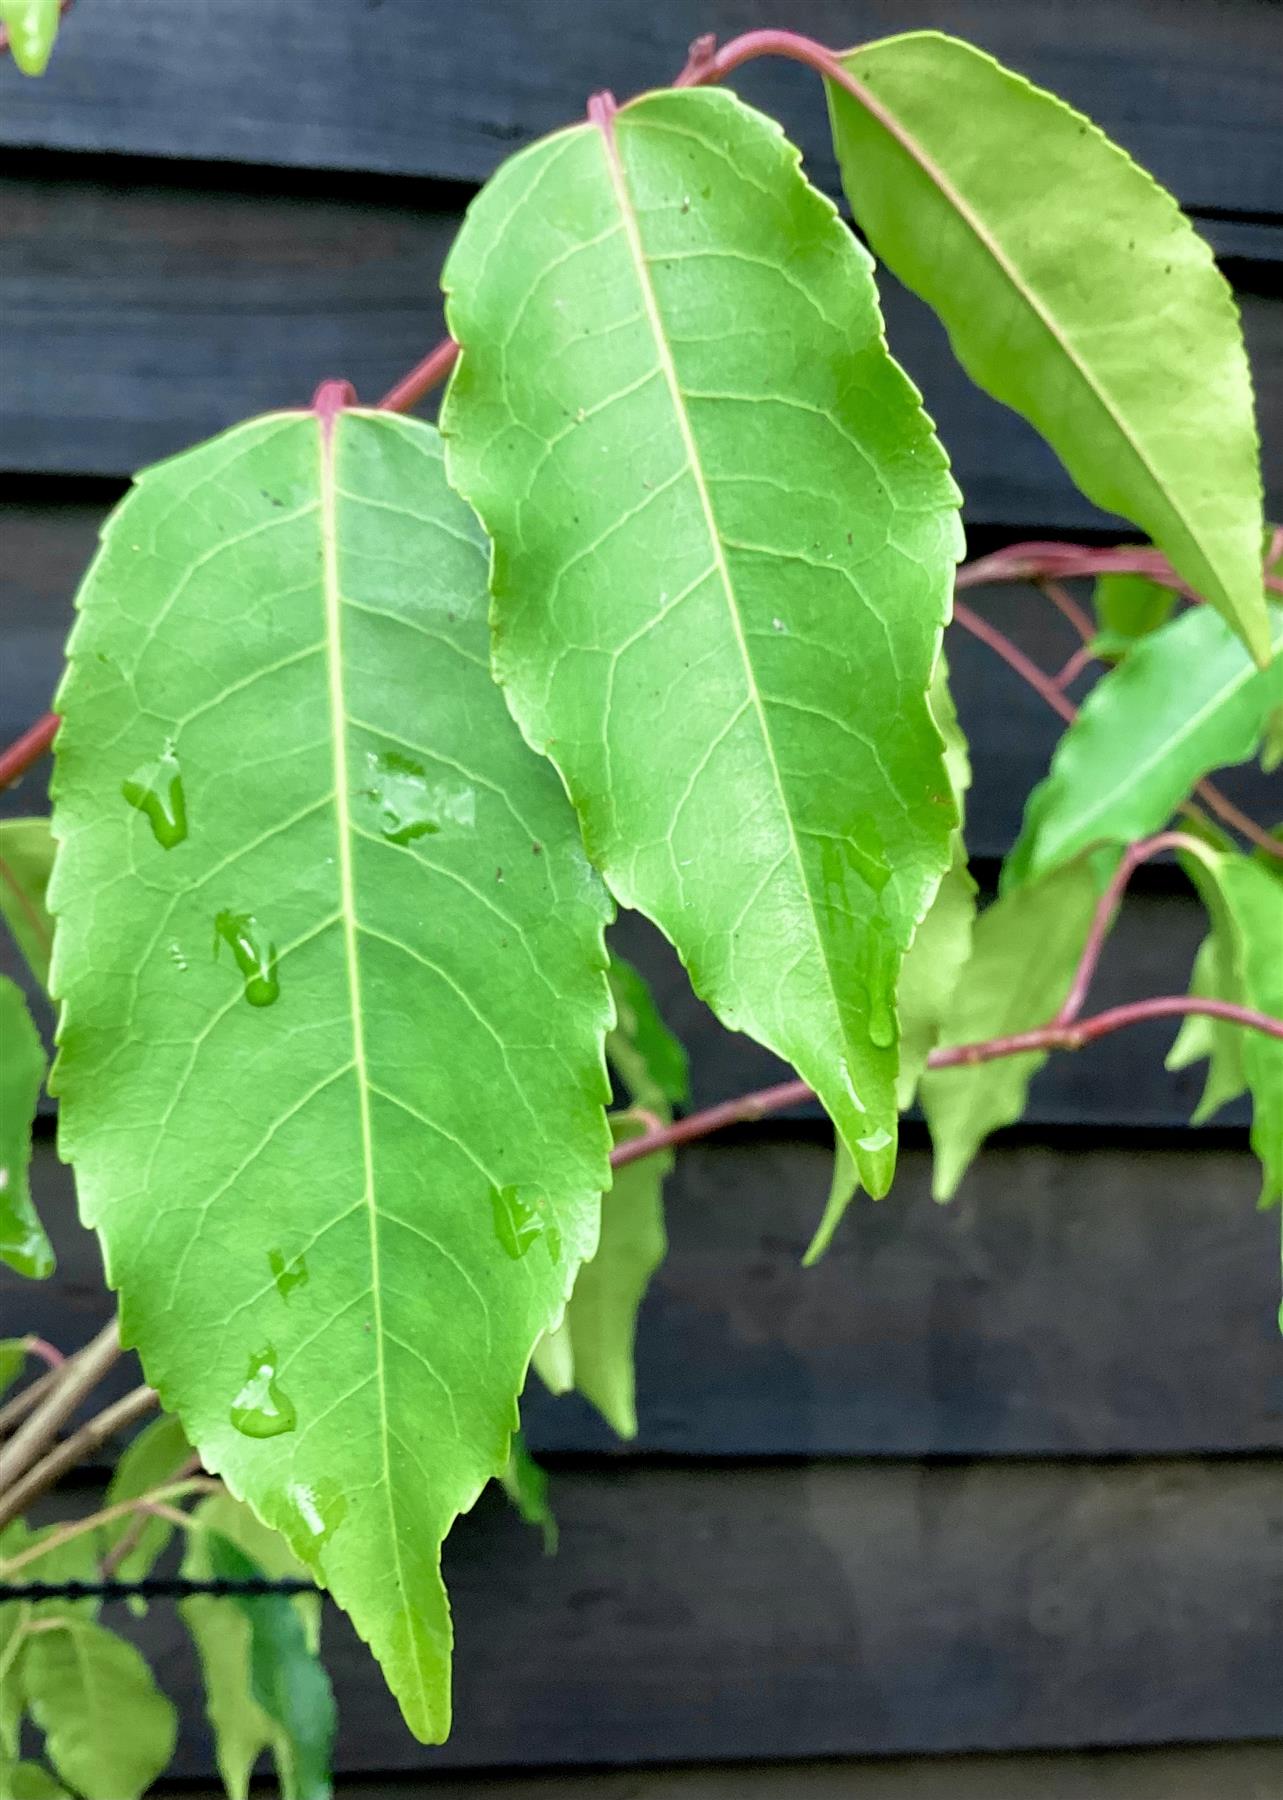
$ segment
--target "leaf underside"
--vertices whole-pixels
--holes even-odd
[[[1223,613],[1263,663],[1268,655],[1261,566],[1262,492],[1250,373],[1233,296],[1206,246],[1168,193],[1084,116],[969,45],[935,32],[918,32],[853,49],[840,59],[863,98],[830,81],[829,104],[844,188],[875,254],[942,317],[958,359],[978,386],[1025,417],[1045,437],[1089,500],[1140,525],[1193,587]]]
[[[82,1216],[100,1232],[127,1339],[202,1456],[319,1574],[373,1646],[415,1732],[438,1739],[448,1730],[449,1619],[438,1549],[451,1521],[504,1465],[529,1354],[595,1246],[609,1144],[602,1038],[610,1017],[602,933],[610,909],[554,773],[522,743],[488,674],[484,540],[446,483],[435,432],[385,414],[264,418],[147,473],[113,518],[81,595],[65,685],[55,784],[55,992],[63,1004],[57,1072],[63,1153],[76,1165]]]
[[[896,1052],[893,998],[900,959],[947,866],[954,810],[926,697],[960,547],[955,490],[915,391],[887,353],[868,258],[802,174],[778,128],[722,91],[656,93],[535,146],[511,160],[473,203],[444,273],[451,330],[464,349],[441,413],[452,480],[474,504],[495,542],[492,580],[496,670],[526,737],[555,761],[579,812],[589,853],[619,898],[661,926],[716,1013],[792,1062],[817,1090],[874,1192],[885,1192],[894,1164]]]

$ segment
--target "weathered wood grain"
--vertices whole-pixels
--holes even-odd
[[[673,79],[694,36],[784,24],[838,46],[916,26],[936,25],[973,40],[1082,106],[1192,206],[1276,215],[1283,204],[1277,174],[1283,158],[1283,38],[1270,0],[1219,0],[1213,14],[1184,0],[1119,6],[1110,0],[922,0],[910,13],[892,0],[656,0],[644,8],[553,0],[519,8],[504,0],[476,0],[448,11],[407,0],[277,0],[268,13],[253,0],[97,0],[69,22],[46,80],[24,82],[11,67],[0,67],[0,140],[15,145],[393,171],[480,181],[512,148],[580,116],[590,92],[608,86],[622,97]],[[813,77],[773,63],[740,71],[735,84],[748,98],[784,114],[822,179],[833,170],[823,108]]]
[[[372,402],[442,334],[438,273],[458,222],[457,215],[422,211],[401,196],[376,205],[353,198],[290,196],[66,179],[0,181],[0,313],[5,319],[5,355],[0,361],[0,469],[120,477],[259,411],[306,403],[321,377],[345,375]],[[890,344],[919,385],[951,455],[971,524],[1081,531],[1110,523],[1081,497],[1033,430],[969,384],[930,311],[884,274],[882,284]],[[1271,274],[1236,264],[1243,315],[1255,371],[1272,511],[1283,515],[1283,299]]]
[[[855,1204],[827,1257],[809,1271],[799,1264],[826,1197],[831,1157],[822,1145],[773,1137],[687,1148],[667,1189],[671,1251],[643,1308],[638,1343],[640,1437],[631,1452],[697,1458],[1187,1454],[1283,1450],[1283,1343],[1277,1330],[1277,1218],[1256,1212],[1257,1173],[1245,1151],[1011,1148],[988,1152],[950,1208],[930,1201],[928,1153],[909,1149],[889,1199]],[[70,1176],[41,1142],[35,1189],[59,1251],[59,1270],[47,1284],[25,1284],[0,1269],[2,1335],[32,1330],[69,1349],[88,1339],[110,1312],[96,1242],[75,1223]],[[562,1454],[626,1452],[580,1399],[553,1400],[532,1377],[524,1411],[535,1448]],[[119,1374],[121,1392],[138,1377],[131,1369]]]

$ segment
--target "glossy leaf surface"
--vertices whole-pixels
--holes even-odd
[[[862,98],[833,82],[827,84],[837,152],[850,204],[876,255],[942,317],[957,356],[976,384],[1024,416],[1045,437],[1089,500],[1136,523],[1264,661],[1268,646],[1261,571],[1262,495],[1250,375],[1234,300],[1207,247],[1166,192],[1084,116],[964,42],[922,31],[871,44],[841,57]]]
[[[32,1121],[45,1071],[44,1050],[21,991],[8,978],[0,975],[0,1260],[24,1276],[41,1279],[53,1271],[55,1255],[35,1210],[29,1184]]]
[[[44,73],[49,61],[57,34],[60,16],[60,0],[0,0],[0,25],[7,27],[10,53],[18,68],[27,76],[38,76]]]
[[[271,1749],[283,1787],[290,1774],[290,1750],[279,1725],[254,1697],[252,1678],[253,1633],[249,1616],[224,1597],[199,1595],[182,1601],[180,1610],[198,1651],[205,1687],[206,1708],[213,1733],[218,1771],[231,1800],[246,1800],[251,1774],[264,1751]],[[210,1579],[215,1573],[212,1536],[238,1548],[269,1579],[300,1578],[307,1572],[280,1538],[231,1497],[218,1493],[195,1509],[200,1528],[188,1534],[181,1572],[192,1580]],[[284,1602],[294,1610],[308,1654],[315,1657],[319,1650],[320,1597],[304,1593],[288,1597]]]
[[[964,967],[941,1026],[940,1039],[943,1045],[969,1044],[1048,1024],[1066,996],[1084,944],[1099,894],[1099,880],[1087,860],[1079,860],[1038,883],[1016,889],[993,902],[976,920],[970,958]],[[1046,1053],[1028,1052],[972,1066],[927,1070],[919,1084],[935,1152],[934,1192],[938,1200],[950,1200],[984,1139],[993,1131],[1022,1117],[1029,1082],[1046,1060]]]
[[[138,1800],[171,1760],[178,1723],[172,1703],[160,1692],[144,1659],[132,1645],[92,1620],[67,1615],[57,1627],[32,1634],[24,1650],[23,1682],[27,1706],[45,1738],[45,1753],[58,1774],[87,1800]]]
[[[581,816],[589,852],[620,900],[650,916],[677,946],[698,991],[722,1018],[791,1061],[817,1090],[874,1192],[885,1192],[894,1166],[898,964],[946,869],[954,811],[926,695],[960,546],[955,489],[915,391],[887,353],[868,258],[806,180],[779,129],[722,91],[656,93],[534,146],[508,162],[473,204],[445,271],[450,328],[464,349],[441,413],[451,472],[496,541],[492,577],[495,668],[527,739],[555,760]]]
[[[205,1461],[315,1568],[373,1646],[415,1732],[437,1738],[447,1730],[450,1631],[438,1547],[453,1518],[503,1466],[532,1343],[560,1312],[580,1259],[594,1251],[609,1141],[602,1042],[609,1015],[602,931],[609,909],[554,771],[525,748],[488,673],[484,542],[465,506],[447,489],[434,430],[384,415],[323,410],[259,420],[146,473],[113,518],[79,600],[55,774],[55,990],[63,1003],[58,1070],[63,1152],[75,1163],[82,1214],[102,1235],[127,1339]]]
[[[1271,710],[1283,700],[1283,655],[1267,671],[1257,669],[1238,638],[1207,608],[1195,607],[1139,642],[1121,665],[1097,682],[1057,745],[1048,777],[1030,795],[1022,834],[1004,870],[1004,884],[1037,878],[1093,843],[1130,841],[1160,829],[1198,781],[1210,771],[1249,759],[1257,749]],[[1283,651],[1283,606],[1270,605],[1272,642]]]
[[[53,842],[48,820],[43,818],[0,820],[0,914],[37,979],[47,986],[52,940],[52,923],[46,907],[46,893],[53,860]]]

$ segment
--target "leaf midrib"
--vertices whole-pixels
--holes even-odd
[[[1080,379],[1112,423],[1200,555],[1221,586],[1221,579],[1203,548],[1199,534],[1181,505],[1174,501],[1148,453],[1115,408],[1111,394],[1098,383],[1078,355],[1073,339],[1067,336],[1054,315],[1045,308],[1022,270],[1012,261],[975,209],[913,132],[867,86],[840,58],[834,58],[835,77],[840,73],[839,83],[874,118],[937,188],[942,198],[955,210],[1031,312],[1063,352]]]
[[[347,734],[348,718],[343,674],[342,599],[338,562],[336,439],[341,415],[317,418],[319,455],[320,524],[328,690],[333,759],[339,893],[352,1028],[353,1062],[357,1085],[370,1253],[372,1322],[379,1410],[379,1436],[383,1482],[396,1587],[408,1609],[409,1595],[402,1558],[393,1492],[380,1262],[379,1219],[374,1190],[373,1136],[370,1103],[372,1089],[365,1046],[352,847],[355,832],[351,816]],[[422,1702],[431,1711],[417,1634],[412,1623],[407,1633]]]
[[[598,122],[598,134],[603,145],[608,176],[620,210],[625,235],[653,339],[658,365],[666,385],[712,547],[712,553],[744,671],[747,689],[758,722],[802,890],[806,895],[815,944],[826,979],[840,1035],[845,1041],[846,1033],[834,975],[810,900],[811,890],[773,742],[741,622],[737,600],[684,397],[673,360],[614,133],[613,122]]]

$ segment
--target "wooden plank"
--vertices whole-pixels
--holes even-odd
[[[347,374],[366,398],[375,399],[442,334],[437,278],[458,219],[390,198],[380,205],[330,196],[290,197],[101,182],[11,180],[0,184],[0,312],[6,320],[6,354],[0,362],[0,467],[19,471],[120,477],[258,411],[305,403],[321,376]],[[1108,527],[1109,521],[1082,498],[1034,431],[969,384],[929,310],[886,276],[883,288],[891,344],[919,385],[950,451],[972,525],[1078,531]],[[1245,326],[1254,363],[1272,511],[1283,515],[1283,301],[1272,278],[1236,264]]]
[[[1257,1173],[1245,1152],[1007,1149],[987,1153],[951,1208],[931,1203],[927,1153],[907,1150],[891,1197],[854,1206],[827,1258],[808,1271],[799,1262],[826,1199],[831,1157],[822,1145],[774,1138],[687,1148],[667,1189],[671,1251],[644,1306],[638,1341],[640,1435],[633,1451],[684,1457],[1102,1455],[1283,1450],[1283,1343],[1278,1334],[1278,1217],[1256,1212]],[[0,1271],[4,1336],[32,1329],[68,1350],[89,1338],[110,1311],[95,1241],[75,1223],[70,1181],[41,1143],[36,1191],[61,1257],[56,1277],[37,1287]],[[523,1412],[537,1450],[573,1454],[625,1450],[577,1397],[554,1402],[533,1379]],[[138,1377],[132,1370],[119,1375],[121,1392]]]
[[[1283,1491],[1276,1462],[1227,1460],[1212,1463],[879,1465],[564,1468],[552,1485],[562,1545],[553,1559],[492,1490],[452,1534],[445,1558],[456,1629],[456,1724],[450,1743],[432,1751],[411,1740],[365,1648],[342,1618],[328,1609],[324,1650],[341,1703],[337,1766],[348,1774],[698,1762],[943,1754],[1269,1740],[1283,1737],[1283,1564]],[[160,1602],[136,1625],[115,1605],[110,1622],[143,1642],[183,1717],[173,1774],[209,1778],[211,1762],[193,1659],[175,1608]]]
[[[0,68],[0,141],[15,145],[395,171],[474,181],[484,179],[510,149],[579,117],[589,92],[607,85],[621,96],[674,78],[692,37],[711,30],[723,39],[747,28],[782,23],[837,46],[901,30],[909,22],[897,0],[801,0],[771,10],[758,0],[659,0],[647,7],[582,7],[578,0],[545,0],[537,7],[476,0],[444,17],[412,0],[277,0],[268,18],[256,0],[153,0],[141,11],[132,0],[98,0],[68,25],[47,79],[27,83],[10,67]],[[1220,0],[1214,11],[1171,0],[1121,6],[1108,0],[1052,0],[1035,8],[1010,0],[922,0],[911,20],[965,35],[1087,109],[1190,205],[1243,213],[1278,214],[1283,143],[1283,44],[1274,8],[1257,0]],[[783,113],[822,178],[832,175],[823,111],[812,80],[799,70],[773,63],[740,72],[735,84],[748,98]]]

